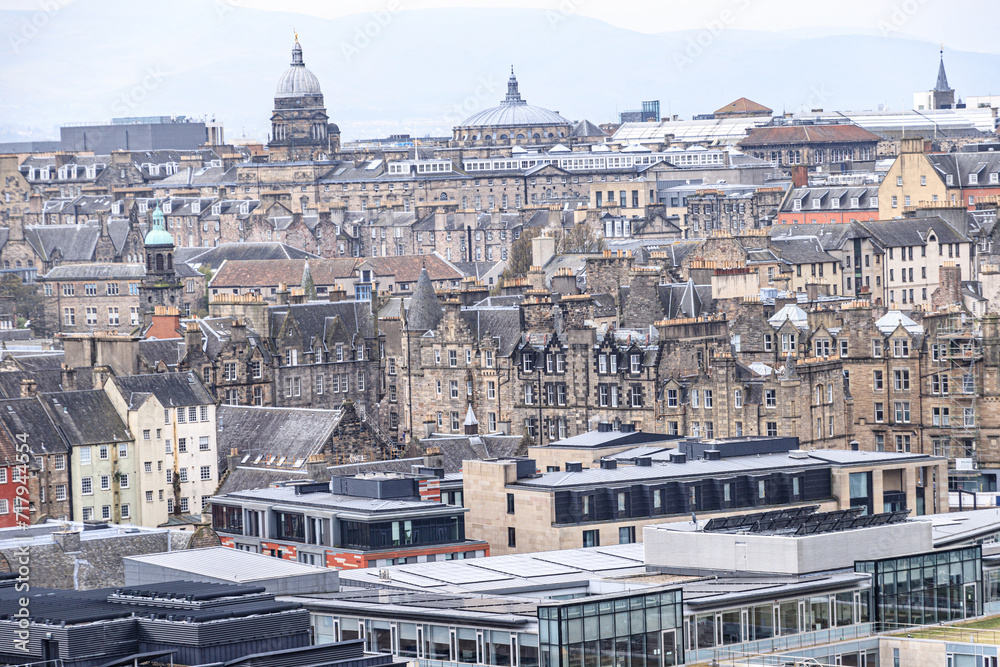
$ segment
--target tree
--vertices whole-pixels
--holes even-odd
[[[7,274],[0,281],[0,298],[12,298],[19,324],[25,320],[30,321],[33,328],[37,330],[44,323],[44,301],[35,284],[25,284],[17,275]]]
[[[500,285],[511,279],[525,276],[532,266],[532,245],[531,240],[541,234],[540,228],[523,230],[521,236],[512,244],[506,268],[501,275]]]
[[[603,238],[591,223],[585,221],[576,224],[561,234],[557,246],[557,252],[561,254],[590,253],[598,253],[603,251],[606,246]]]

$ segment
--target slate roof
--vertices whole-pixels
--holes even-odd
[[[853,223],[835,223],[833,224],[823,224],[777,225],[772,227],[771,234],[772,240],[790,237],[810,236],[818,239],[822,248],[827,251],[832,250],[842,249],[847,242],[856,238],[863,238],[869,236],[866,231]]]
[[[424,269],[420,273],[413,295],[410,299],[407,314],[407,329],[417,331],[435,330],[443,316],[443,309],[437,297],[431,282],[428,272]]]
[[[96,248],[101,232],[100,226],[94,225],[73,225],[53,225],[25,226],[24,231],[25,240],[42,259],[46,261],[51,260],[54,252],[58,249],[62,257],[62,262],[93,261]]]
[[[171,338],[167,339],[144,339],[139,341],[139,354],[142,361],[150,367],[156,367],[160,360],[170,368],[175,368],[181,357],[183,338]]]
[[[66,441],[56,429],[49,417],[39,398],[35,397],[0,400],[0,422],[7,433],[15,442],[22,433],[33,455],[67,453],[69,449]]]
[[[260,489],[290,481],[305,481],[309,479],[307,470],[303,468],[297,469],[279,469],[248,466],[237,466],[235,470],[228,472],[218,489],[215,495],[220,496],[226,494],[255,489]]]
[[[195,265],[207,265],[217,269],[226,260],[238,261],[257,260],[298,259],[316,258],[318,256],[293,247],[283,243],[224,243],[210,249],[196,248],[197,252],[190,257],[184,257],[183,262]],[[177,261],[182,261],[179,253]]]
[[[1000,172],[1000,154],[987,152],[961,152],[942,154],[929,154],[925,156],[932,166],[941,176],[942,180],[946,182],[946,176],[953,175],[953,186],[970,186],[969,175],[974,173],[978,176],[976,185],[971,186],[976,188],[989,187],[1000,188],[1000,183],[990,184],[988,174]]]
[[[879,186],[874,185],[863,187],[812,187],[794,188],[786,198],[780,210],[789,213],[817,211],[827,211],[841,213],[855,211],[859,212],[877,210],[878,206],[874,202],[878,199]],[[854,198],[858,198],[858,206],[854,207],[850,204]],[[795,209],[795,203],[798,199],[800,203],[800,209]],[[838,206],[832,206],[836,200]]]
[[[131,440],[132,436],[105,391],[101,389],[39,394],[39,398],[45,406],[52,421],[59,429],[71,446],[81,446],[122,442]]]
[[[234,406],[220,405],[217,410],[219,466],[220,471],[227,468],[227,457],[232,448],[238,450],[241,457],[241,465],[254,465],[256,455],[284,457],[286,464],[300,469],[312,454],[320,454],[330,440],[342,417],[342,410],[332,410]]]
[[[346,331],[354,333],[363,338],[374,338],[376,331],[374,318],[370,310],[371,306],[370,302],[364,301],[347,300],[336,302],[323,302],[317,301],[300,304],[273,306],[269,309],[272,315],[270,338],[276,338],[287,316],[291,314],[301,333],[301,349],[306,350],[311,349],[316,342],[325,340],[328,327],[332,327],[337,317]]]
[[[938,243],[971,243],[970,239],[938,216],[931,218],[903,219],[898,220],[854,222],[868,232],[884,247],[919,246],[927,245],[927,239],[932,231]]]
[[[30,372],[41,370],[61,370],[65,355],[62,351],[57,352],[45,352],[34,354],[12,354],[8,352],[2,356],[6,357],[9,356],[13,357],[15,364],[21,369]]]
[[[795,144],[849,143],[862,142],[870,142],[875,143],[881,140],[879,136],[854,124],[832,124],[828,125],[802,125],[766,126],[754,128],[747,137],[741,140],[738,144],[741,148]]]
[[[141,264],[62,264],[53,268],[41,278],[45,280],[64,280],[107,279],[141,279],[145,277],[145,266]]]
[[[598,126],[586,119],[583,119],[575,124],[570,134],[571,137],[604,137],[609,136],[608,133],[603,130]]]
[[[55,369],[42,369],[33,371],[8,371],[0,372],[0,396],[8,398],[20,398],[20,382],[27,377],[36,380],[36,391],[62,391],[62,384],[61,370]],[[77,384],[89,385],[91,368],[82,368],[77,370]]]
[[[489,308],[473,308],[463,309],[460,313],[460,318],[468,327],[475,338],[481,340],[487,336],[499,339],[499,355],[505,356],[510,354],[521,337],[520,318],[519,307],[491,307]]]
[[[438,447],[443,458],[445,474],[457,473],[463,469],[463,462],[469,460],[480,460],[498,458],[507,458],[518,455],[523,439],[519,436],[489,435],[457,436],[442,434],[435,434],[428,438],[419,439],[421,447]]]
[[[659,296],[666,319],[698,317],[707,312],[712,312],[712,302],[711,285],[695,285],[692,279],[685,283],[660,284],[658,288]]]
[[[776,251],[782,260],[795,264],[824,263],[837,262],[838,260],[823,250],[819,240],[813,237],[794,237],[781,239],[772,238],[771,243],[772,249]]]
[[[194,373],[159,373],[124,376],[114,376],[112,380],[127,401],[130,409],[134,409],[151,394],[165,407],[189,406],[214,404],[214,399]]]

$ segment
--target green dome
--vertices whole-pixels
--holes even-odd
[[[173,237],[165,230],[164,217],[158,202],[152,216],[152,227],[147,233],[144,239],[144,245],[148,246],[165,245],[174,245]]]

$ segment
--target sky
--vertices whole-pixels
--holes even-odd
[[[655,33],[672,30],[702,29],[724,21],[727,26],[747,30],[871,34],[905,36],[984,53],[1000,53],[1000,42],[995,35],[1000,15],[1000,3],[995,0],[839,0],[835,3],[810,0],[520,0],[513,1],[475,0],[204,0],[208,3],[222,3],[331,19],[353,14],[377,12],[395,4],[401,10],[450,7],[526,8],[549,10],[561,16],[575,14],[598,19],[618,27],[645,33]],[[0,9],[35,10],[53,2],[66,6],[76,0],[0,0]],[[983,20],[968,20],[978,16]]]

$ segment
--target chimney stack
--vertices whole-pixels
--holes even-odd
[[[37,394],[37,384],[35,380],[30,378],[25,378],[20,381],[20,398],[34,398]]]

